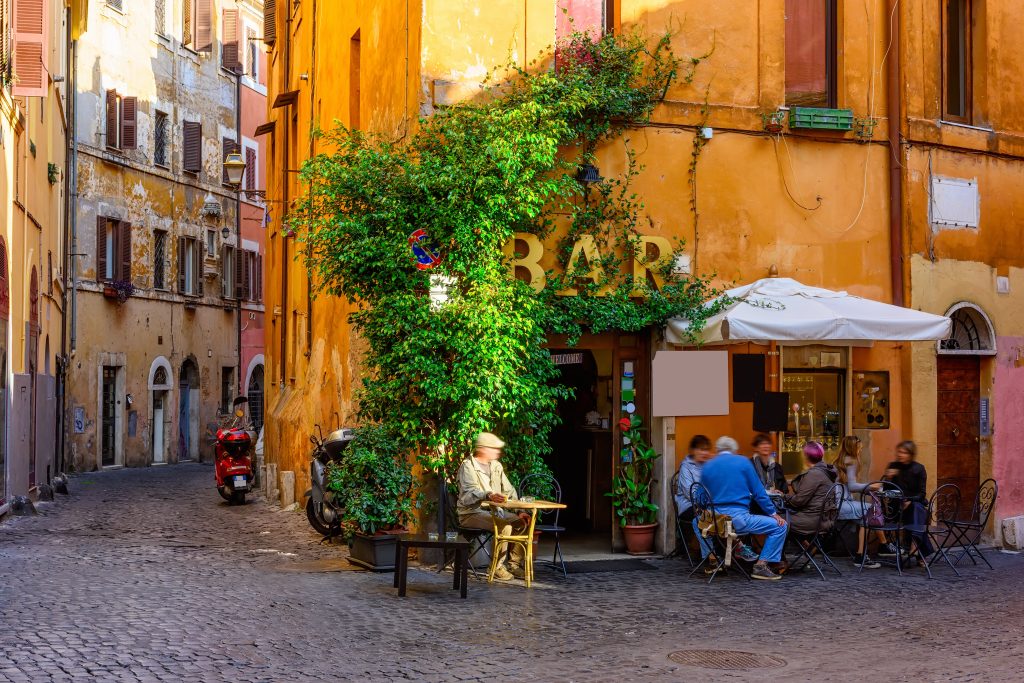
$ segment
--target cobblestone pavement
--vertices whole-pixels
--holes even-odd
[[[791,576],[776,584],[726,577],[711,584],[687,578],[683,561],[657,560],[658,570],[573,575],[567,580],[539,568],[536,588],[473,582],[466,602],[449,589],[451,576],[412,569],[409,598],[397,599],[389,575],[347,570],[342,548],[319,545],[300,512],[281,512],[257,500],[241,508],[223,504],[212,486],[213,469],[200,464],[93,473],[71,479],[72,496],[40,508],[40,515],[0,523],[0,681],[94,680],[99,681],[653,681],[746,680],[1021,681],[1024,649],[1024,557],[993,553],[994,572],[969,566],[958,580],[946,569],[930,582],[920,569],[901,579],[889,568],[821,580],[811,575]],[[772,654],[787,661],[785,668],[754,671],[711,671],[677,664],[667,656],[675,650],[706,647]]]

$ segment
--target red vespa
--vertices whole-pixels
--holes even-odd
[[[252,431],[246,428],[245,420],[247,399],[239,396],[233,403],[233,415],[223,422],[216,434],[215,447],[215,470],[216,484],[219,494],[231,504],[245,505],[245,496],[251,489],[254,481],[251,456],[253,437]]]

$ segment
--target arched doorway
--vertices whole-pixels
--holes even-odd
[[[8,351],[7,346],[9,310],[9,290],[6,242],[0,236],[0,507],[7,504],[6,466],[7,412],[8,399],[7,390],[7,363]]]
[[[960,302],[950,308],[946,314],[953,322],[950,337],[939,342],[936,373],[937,393],[936,431],[937,441],[937,486],[952,482],[960,488],[962,502],[968,506],[972,504],[980,482],[981,392],[981,364],[983,356],[994,356],[996,335],[991,321],[981,308],[968,302]]]
[[[179,375],[178,447],[177,451],[178,461],[199,460],[199,437],[200,379],[197,365],[194,359],[190,357],[183,362]]]
[[[148,385],[151,393],[150,413],[151,417],[151,432],[150,436],[151,452],[150,462],[155,465],[164,464],[168,461],[167,455],[169,442],[168,435],[170,421],[171,407],[168,403],[168,396],[171,389],[173,373],[166,357],[160,356],[154,360],[151,366]]]
[[[254,367],[250,375],[247,388],[247,393],[249,413],[258,435],[263,426],[264,420],[264,366],[260,364]]]

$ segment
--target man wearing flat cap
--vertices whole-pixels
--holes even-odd
[[[491,511],[482,508],[481,503],[485,501],[500,502],[517,498],[517,492],[506,476],[499,461],[505,443],[494,434],[483,432],[476,437],[474,454],[463,462],[458,473],[459,490],[457,509],[460,527],[490,530],[494,528]],[[500,581],[523,577],[523,547],[513,543],[508,568],[499,562],[495,575]],[[502,534],[521,533],[526,529],[529,521],[529,515],[525,513],[516,514],[504,509],[496,509],[493,514],[507,523]],[[496,550],[500,558],[504,557],[506,543]]]

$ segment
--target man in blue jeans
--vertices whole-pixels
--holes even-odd
[[[780,580],[781,576],[773,571],[767,563],[780,563],[787,532],[786,522],[777,512],[762,483],[759,479],[750,460],[737,454],[738,444],[732,437],[722,436],[716,442],[717,456],[702,467],[702,483],[709,492],[717,514],[731,517],[734,530],[738,535],[751,534],[766,536],[762,552],[751,573],[752,578],[763,580]],[[701,541],[702,554],[706,558],[713,552],[710,543],[700,535],[696,518],[693,523],[694,529]],[[752,501],[756,501],[757,505],[767,515],[755,515],[750,512]]]

